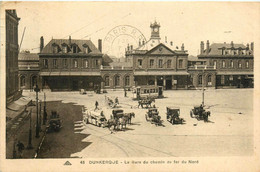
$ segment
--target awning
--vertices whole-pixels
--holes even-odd
[[[150,75],[154,76],[169,75],[189,75],[189,73],[185,71],[135,71],[134,74],[136,76],[143,76]]]
[[[217,72],[217,75],[254,75],[254,72],[252,71],[221,71]]]

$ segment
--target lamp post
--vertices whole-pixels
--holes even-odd
[[[42,124],[41,119],[42,119],[41,114],[42,111],[41,106],[42,101],[41,100],[39,101],[40,105],[39,118],[39,131],[41,131],[41,122]]]
[[[37,84],[34,90],[36,93],[36,110],[37,114],[36,125],[36,136],[34,137],[39,138],[39,129],[38,114],[38,93],[40,90],[38,86]]]
[[[44,106],[43,111],[44,109],[43,120],[43,125],[47,124],[46,123],[47,118],[46,105],[46,96],[44,92]]]
[[[31,118],[32,110],[30,110],[30,124],[29,133],[29,137],[27,149],[32,149],[33,147],[31,142],[32,140],[32,133],[31,122]]]

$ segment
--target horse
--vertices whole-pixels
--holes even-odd
[[[205,112],[201,115],[203,115],[203,118],[204,122],[208,122],[208,118],[210,115],[210,111],[206,111],[208,112]]]
[[[149,105],[151,108],[152,106],[151,107],[152,102],[155,102],[155,99],[150,98],[146,99],[143,99],[138,101],[138,107],[139,109],[140,104],[143,109],[143,104],[145,104],[147,109]]]
[[[119,122],[119,126],[121,126],[121,131],[124,127],[126,130],[126,125],[129,119],[128,117],[124,116],[120,118],[119,117],[118,124]]]
[[[119,124],[117,119],[108,119],[107,124],[108,129],[112,132],[110,129],[113,125],[114,126],[114,130],[116,130],[116,127],[118,129],[119,128]]]
[[[161,117],[158,115],[153,115],[152,118],[153,123],[154,122],[156,126],[161,124]]]
[[[129,113],[124,113],[124,116],[127,117],[128,117],[128,122],[127,120],[128,124],[131,124],[131,121],[132,117],[135,118],[135,113],[133,112]]]

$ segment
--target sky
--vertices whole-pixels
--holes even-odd
[[[26,28],[21,48],[22,51],[26,49],[36,53],[39,52],[40,37],[43,36],[45,45],[52,39],[68,39],[69,35],[74,39],[90,39],[97,47],[99,38],[103,40],[103,48],[105,51],[104,40],[110,30],[120,25],[128,25],[138,29],[145,37],[148,40],[151,34],[150,23],[155,21],[159,22],[161,26],[160,30],[161,42],[165,42],[165,37],[167,37],[168,42],[172,41],[174,45],[180,47],[183,42],[190,55],[198,55],[201,40],[205,42],[208,40],[212,43],[221,43],[225,42],[244,43],[244,44],[254,42],[257,38],[259,41],[260,17],[260,3],[238,2],[15,2],[3,2],[2,7],[9,9],[17,9],[17,14],[21,19],[19,23],[19,45],[21,40],[25,26]],[[130,44],[134,41],[126,37],[128,36],[122,36],[121,41],[129,40]]]

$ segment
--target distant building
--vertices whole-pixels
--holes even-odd
[[[19,75],[19,88],[20,90],[24,89],[28,89],[32,91],[36,84],[40,82],[39,71],[39,55],[36,53],[30,53],[29,51],[26,51],[19,53],[18,59]]]
[[[18,27],[20,18],[17,17],[16,10],[7,10],[5,11],[6,17],[6,46],[6,102],[7,104],[17,99],[21,96],[21,94],[18,90],[18,62],[19,45],[18,44]]]
[[[102,64],[102,59],[103,55],[100,50],[103,48],[101,46],[102,44],[100,39],[98,50],[93,43],[89,40],[77,40],[69,38],[70,39],[52,39],[45,47],[43,42],[43,38],[41,38],[39,58],[40,67],[41,87],[45,89],[50,89],[54,91],[62,90],[67,91],[79,90],[83,88],[88,90],[92,90],[97,87],[101,87],[102,78],[101,77],[100,68]]]
[[[254,43],[248,44],[246,46],[242,44],[234,44],[232,40],[230,44],[226,43],[214,43],[210,45],[208,40],[206,44],[206,48],[204,48],[204,43],[202,40],[201,44],[201,48],[200,55],[198,55],[198,59],[202,60],[206,60],[206,65],[216,70],[216,88],[244,88],[253,87],[254,78]]]
[[[180,50],[172,50],[173,46],[172,42],[168,43],[166,42],[161,42],[160,33],[160,23],[155,22],[150,25],[151,31],[151,35],[150,39],[146,42],[140,40],[139,47],[133,50],[133,46],[128,46],[126,51],[126,55],[127,61],[132,62],[133,67],[134,83],[135,86],[145,85],[149,85],[162,86],[166,89],[188,89],[188,84],[187,79],[189,75],[187,71],[187,59],[188,55],[186,50],[184,50],[184,44],[182,45]]]

